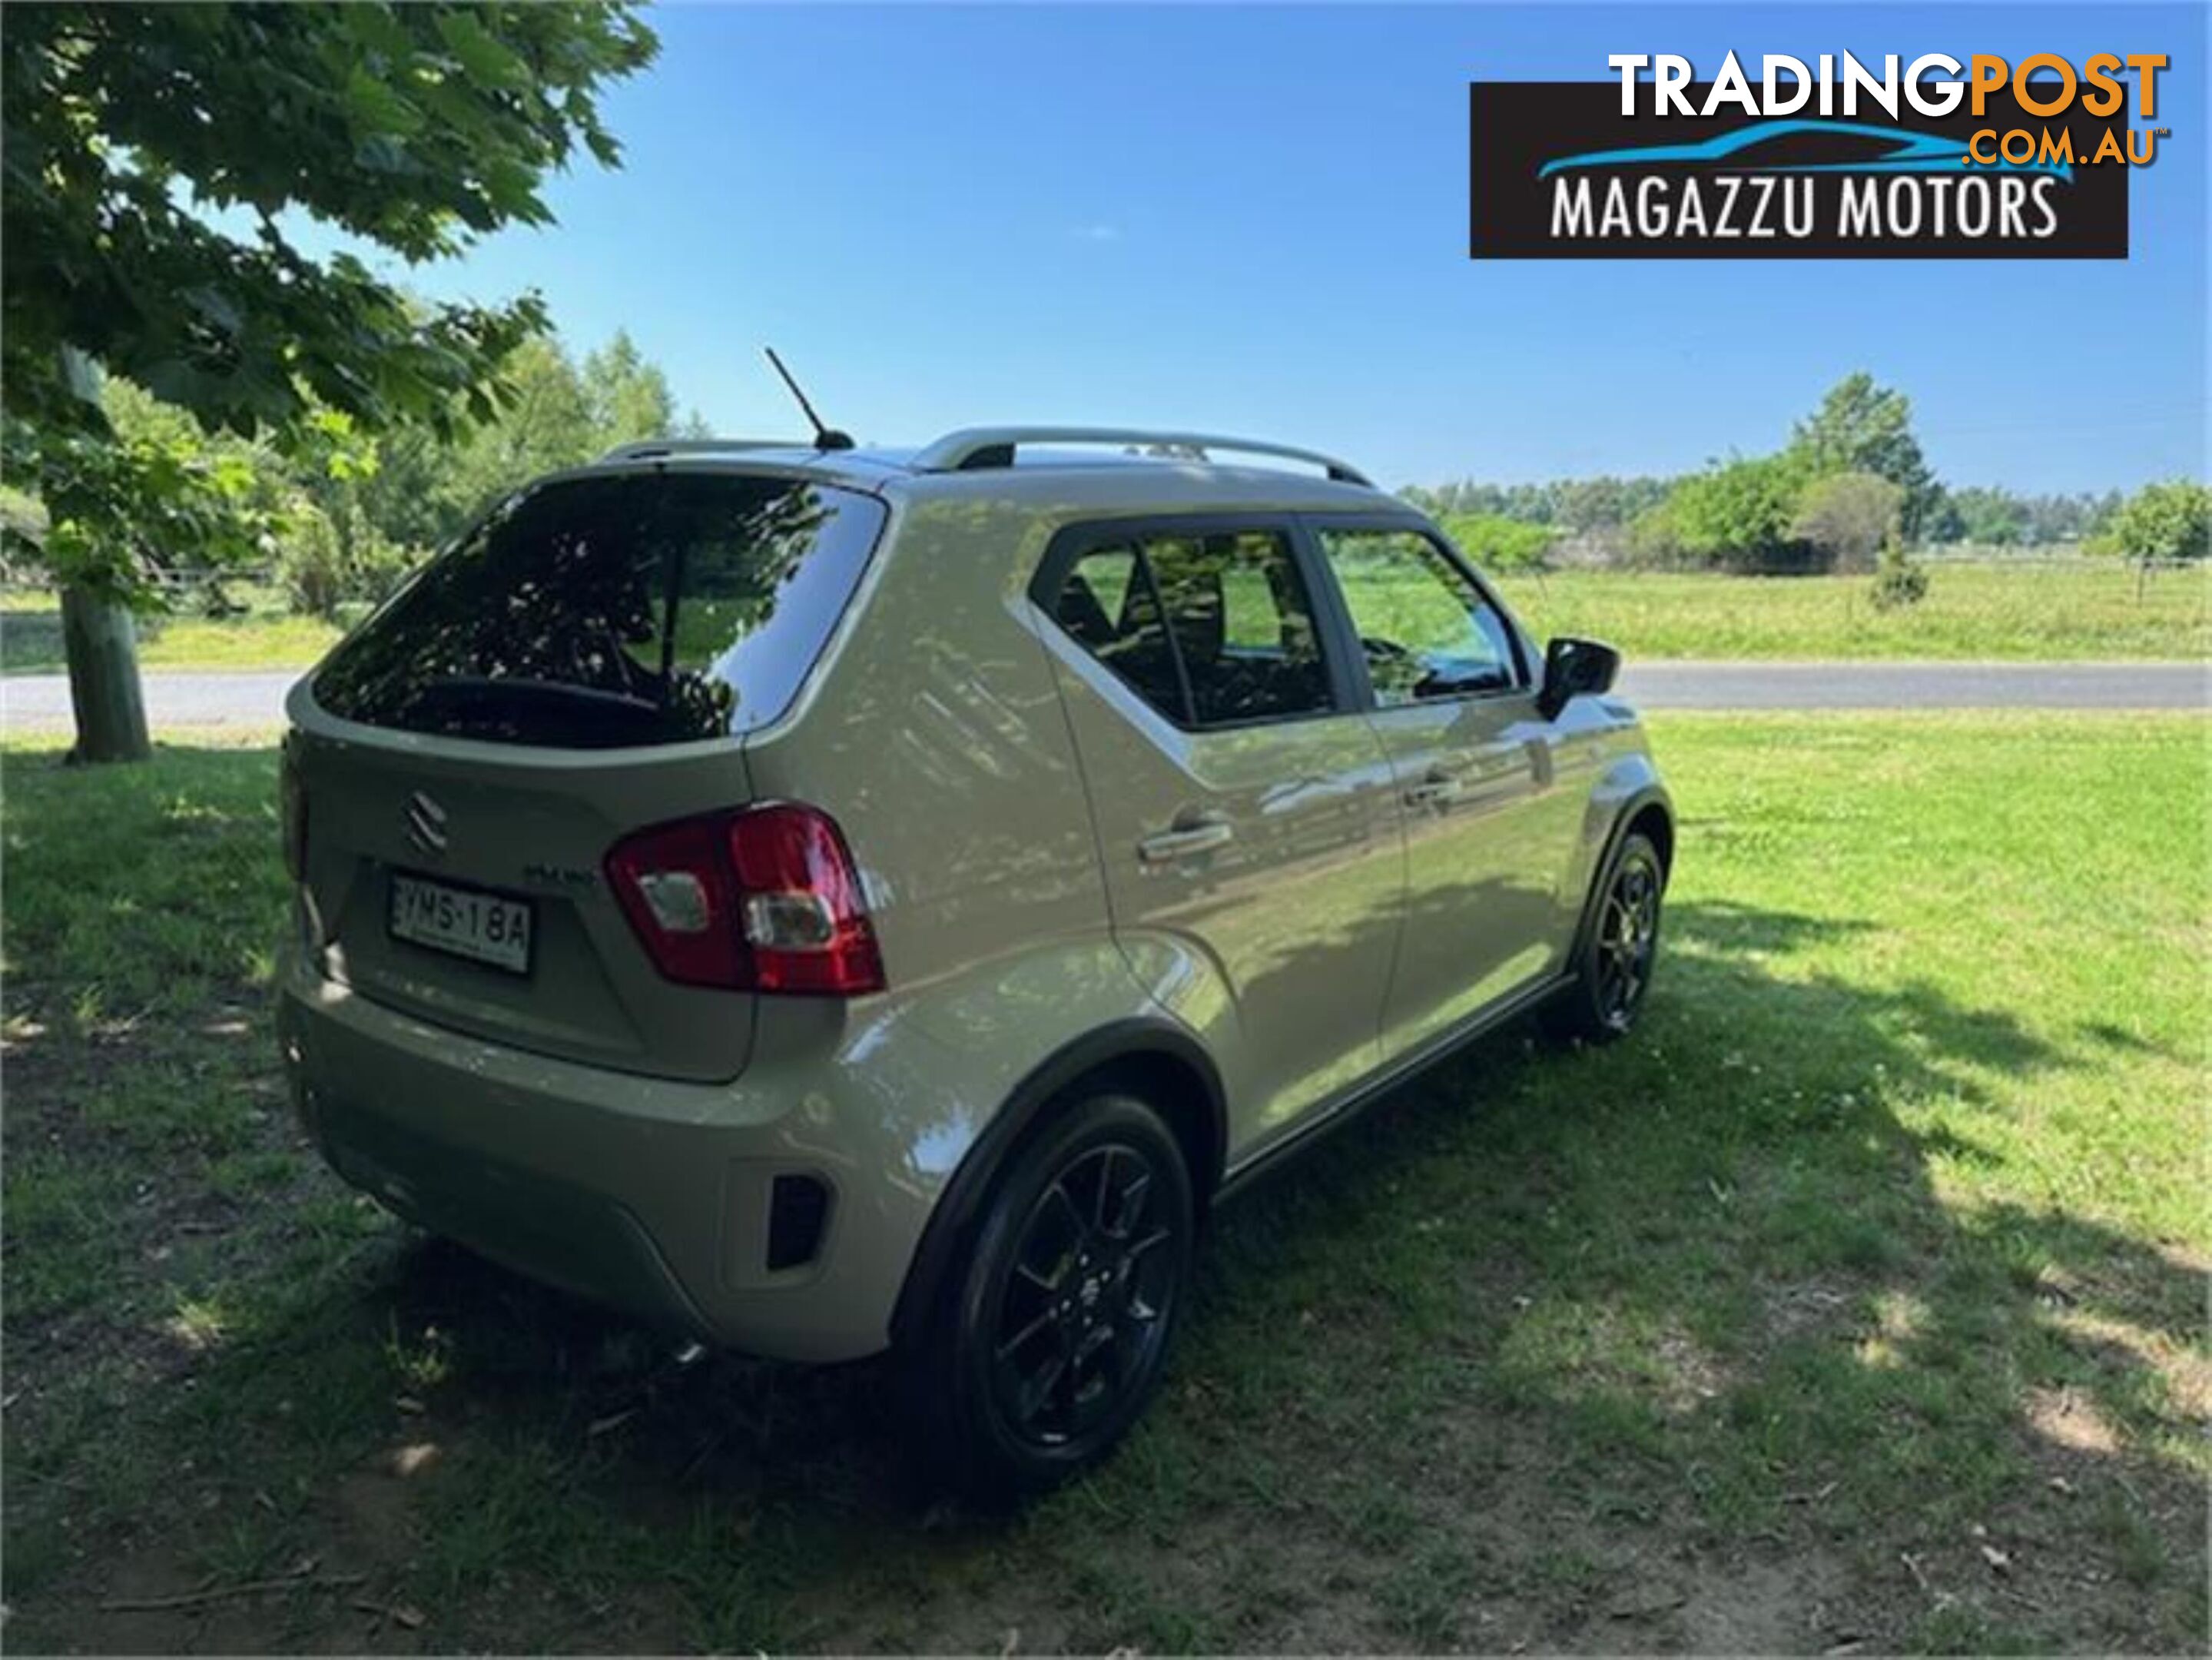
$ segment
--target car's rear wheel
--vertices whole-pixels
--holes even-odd
[[[1596,1044],[1617,1040],[1632,1030],[1646,997],[1657,960],[1666,871],[1655,843],[1642,832],[1631,832],[1619,844],[1594,894],[1592,912],[1583,927],[1572,981],[1547,1011],[1547,1025],[1556,1036]]]
[[[1185,1298],[1195,1229],[1191,1181],[1177,1140],[1150,1105],[1127,1095],[1101,1092],[1056,1109],[1001,1171],[931,1330],[908,1363],[908,1385],[929,1437],[921,1449],[938,1475],[974,1497],[996,1501],[1041,1493],[1103,1458],[1142,1413],[1156,1390]]]

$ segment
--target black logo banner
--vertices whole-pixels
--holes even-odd
[[[1638,88],[1638,113],[1623,117],[1618,81],[1602,82],[1470,82],[1470,257],[1479,258],[2125,258],[2129,244],[2125,113],[2094,118],[2075,106],[2058,119],[2026,114],[2007,92],[1989,95],[1983,112],[1925,118],[1903,100],[1896,119],[1863,95],[1855,115],[1753,117],[1733,106],[1711,117],[1650,114],[1648,85]],[[1686,88],[1691,105],[1702,108],[1706,86]]]

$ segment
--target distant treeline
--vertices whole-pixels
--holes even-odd
[[[1832,386],[1817,410],[1794,425],[1784,446],[1769,453],[1715,459],[1701,471],[1673,477],[1609,477],[1503,485],[1471,480],[1403,491],[1406,498],[1438,516],[1471,552],[1507,569],[1562,558],[1588,563],[1767,574],[1874,569],[1877,561],[1902,562],[1911,549],[1965,544],[1991,547],[2068,545],[2138,559],[2206,557],[2212,495],[2199,480],[2179,479],[2147,485],[2130,498],[2118,491],[2023,495],[1995,486],[1949,487],[1934,475],[1912,429],[1910,399],[1859,372]]]
[[[1411,486],[1400,492],[1404,498],[1437,517],[1495,517],[1575,536],[1621,529],[1663,502],[1680,480],[1654,476],[1603,477],[1504,484],[1467,479],[1433,487]],[[2102,532],[2126,499],[2121,490],[2023,495],[1999,486],[1939,486],[1920,533],[1923,544],[2033,547],[2081,542]]]

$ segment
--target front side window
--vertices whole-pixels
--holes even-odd
[[[789,702],[851,597],[886,515],[874,497],[785,477],[659,471],[574,478],[540,485],[506,502],[339,647],[315,678],[315,697],[334,714],[371,724],[492,741],[590,748],[677,742],[746,732],[775,719]]]
[[[1392,708],[1433,698],[1473,695],[1514,689],[1522,682],[1518,655],[1506,619],[1433,541],[1415,530],[1322,530],[1319,538],[1358,636],[1378,707]]]
[[[1086,554],[1069,570],[1055,596],[1054,616],[1066,632],[1169,718],[1191,727],[1235,726],[1328,712],[1335,707],[1309,596],[1285,536],[1270,530],[1152,535]]]

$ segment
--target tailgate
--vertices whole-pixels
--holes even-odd
[[[674,984],[659,975],[608,886],[603,860],[616,842],[644,825],[744,803],[745,767],[737,739],[650,749],[580,751],[436,740],[333,721],[299,690],[287,750],[306,808],[305,899],[311,946],[324,975],[362,995],[456,1031],[552,1055],[665,1077],[714,1081],[736,1076],[748,1059],[753,1026],[752,998],[740,992]],[[395,931],[395,896],[405,903]]]

